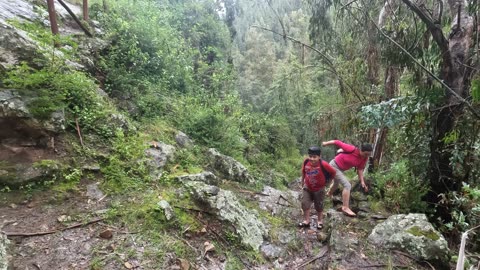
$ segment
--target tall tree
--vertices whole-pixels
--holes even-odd
[[[460,191],[462,180],[454,175],[451,163],[452,153],[451,145],[445,140],[454,130],[457,120],[464,114],[465,100],[468,96],[472,71],[472,53],[471,48],[474,43],[474,17],[467,12],[468,1],[457,1],[451,0],[447,1],[450,11],[447,16],[452,23],[450,33],[447,38],[444,33],[440,24],[442,12],[438,12],[439,17],[434,18],[424,5],[418,5],[408,0],[402,0],[421,20],[425,24],[433,39],[440,51],[441,62],[440,69],[440,78],[443,82],[445,89],[442,102],[432,120],[432,127],[431,154],[429,170],[430,185],[431,189],[426,200],[438,206],[437,215],[447,221],[451,220],[451,210],[448,205],[442,204],[442,194],[452,191]]]

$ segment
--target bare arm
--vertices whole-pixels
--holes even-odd
[[[331,141],[322,142],[322,146],[334,145],[335,143],[335,141],[333,140],[329,140]]]
[[[364,176],[364,169],[358,169],[357,172],[357,174],[359,178],[362,188],[367,192],[368,191],[368,187],[365,183]]]

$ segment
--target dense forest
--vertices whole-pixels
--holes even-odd
[[[71,197],[85,181],[100,181],[102,191],[112,197],[106,219],[111,224],[128,224],[160,248],[150,259],[165,266],[167,249],[188,258],[189,242],[161,233],[175,228],[198,229],[202,226],[191,213],[190,198],[185,198],[175,210],[177,221],[159,221],[156,204],[160,197],[170,202],[179,199],[177,177],[201,172],[211,163],[205,152],[213,148],[243,164],[255,180],[239,183],[221,182],[221,188],[260,194],[266,185],[284,191],[295,185],[307,148],[335,138],[354,145],[370,143],[374,146],[365,178],[370,188],[366,196],[377,209],[390,214],[425,213],[429,220],[446,239],[453,254],[459,249],[477,254],[471,260],[478,260],[480,237],[474,233],[480,224],[480,5],[477,0],[458,1],[408,0],[304,0],[255,1],[251,0],[110,0],[71,1],[70,5],[84,6],[83,16],[75,23],[48,11],[62,9],[61,1],[24,1],[40,5],[34,19],[10,18],[2,22],[25,33],[36,45],[35,50],[11,65],[0,65],[0,89],[13,89],[28,99],[27,106],[33,118],[45,121],[58,111],[64,114],[64,130],[55,136],[57,158],[36,160],[34,166],[53,172],[39,181],[18,184],[0,173],[2,201],[9,206],[8,196],[34,197],[37,192],[52,190],[62,198]],[[187,134],[194,144],[176,151],[175,158],[166,162],[161,170],[152,170],[144,150],[161,142],[174,145],[177,130]],[[235,257],[235,247],[242,250],[246,259],[234,259],[225,269],[253,269],[259,255],[249,249],[240,248],[238,235],[226,229],[222,238],[234,248],[225,252],[227,257]],[[8,158],[7,138],[12,134],[0,131],[1,152],[0,172],[13,168],[18,160]],[[268,217],[273,229],[292,222],[281,217]],[[5,116],[0,122],[6,130],[19,130],[13,120]],[[321,157],[329,162],[335,155],[334,147],[324,147]],[[90,264],[91,269],[104,269],[106,262],[96,261]],[[462,233],[469,231],[467,244],[461,248]],[[93,173],[84,167],[92,164],[99,167]],[[3,36],[0,46],[11,46]],[[456,255],[451,258],[451,264],[458,263]],[[168,269],[154,266],[141,269]]]

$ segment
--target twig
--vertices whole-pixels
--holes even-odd
[[[417,262],[417,263],[421,263],[423,262],[427,264],[434,270],[435,270],[435,266],[434,268],[428,261],[424,260],[420,260],[410,255],[403,252],[396,250],[394,250],[392,251],[398,254],[402,255],[411,259]]]
[[[362,268],[381,267],[385,267],[388,266],[404,268],[408,268],[408,266],[406,265],[398,265],[382,264],[370,264],[372,265],[358,266],[355,267]]]
[[[185,210],[195,211],[205,213],[212,215],[212,213],[204,210],[194,208],[190,208],[179,206],[173,206],[173,207]]]
[[[315,261],[316,260],[321,258],[327,254],[328,248],[329,247],[325,246],[319,251],[319,254],[311,259],[303,263],[294,269],[299,269]]]
[[[86,226],[104,220],[104,218],[98,218],[93,220],[92,220],[85,223],[80,223],[76,224],[63,228],[60,229],[43,232],[25,233],[8,232],[4,232],[5,235],[8,236],[23,236],[27,237],[34,236],[38,236],[52,234],[58,232],[64,231],[75,228],[83,226]]]
[[[107,194],[106,194],[100,198],[97,202],[100,202],[107,197]]]
[[[80,128],[79,125],[78,120],[79,119],[75,118],[76,127],[77,131],[80,141],[82,147],[84,147],[83,141]]]

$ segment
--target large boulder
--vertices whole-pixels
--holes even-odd
[[[359,234],[352,234],[350,229],[346,229],[350,226],[351,220],[340,212],[330,208],[327,212],[328,217],[325,221],[325,228],[327,233],[322,241],[328,241],[331,251],[330,255],[332,259],[336,261],[342,265],[348,265],[348,261],[354,261],[357,259],[359,248],[359,244],[361,240]]]
[[[301,216],[300,198],[301,194],[299,192],[288,190],[290,191],[281,191],[268,186],[265,186],[262,192],[256,195],[256,199],[260,202],[259,203],[260,208],[267,211],[273,215],[279,216],[280,215],[291,217],[292,216]]]
[[[30,113],[27,107],[27,103],[32,99],[23,97],[16,90],[10,89],[0,89],[0,127],[3,123],[8,124],[8,122],[15,121],[15,130],[22,129],[22,133],[29,133],[28,137],[32,137],[37,138],[43,136],[48,136],[48,133],[59,133],[64,131],[65,127],[65,120],[63,112],[60,111],[52,113],[48,119],[43,120],[35,119]],[[9,136],[12,137],[18,137],[21,135]],[[8,132],[3,129],[3,133]]]
[[[208,185],[202,182],[194,181],[184,183],[185,186],[193,196],[196,202],[207,208],[208,211],[217,215],[219,219],[227,221],[234,225],[242,243],[258,251],[263,242],[264,238],[268,235],[268,231],[263,223],[259,219],[257,210],[250,209],[241,204],[235,195],[230,191],[224,190],[212,185]]]
[[[184,133],[180,131],[175,135],[175,140],[177,144],[180,148],[188,148],[192,146],[193,145],[193,141]]]
[[[145,153],[150,159],[148,162],[149,166],[155,171],[157,171],[162,170],[168,161],[174,158],[175,151],[175,147],[171,145],[166,144],[162,142],[153,142],[150,148],[146,150],[145,149]]]
[[[221,175],[223,178],[234,181],[244,183],[253,183],[254,179],[249,173],[245,166],[231,157],[224,155],[220,153],[214,148],[210,148],[207,153],[207,157],[209,158],[210,162],[209,166],[215,171],[217,175]]]
[[[27,163],[23,163],[13,164],[8,163],[0,164],[0,186],[5,185],[11,187],[20,187],[26,184],[40,181],[53,179],[56,174],[62,170],[62,164],[51,160],[43,160],[31,164]]]
[[[204,171],[204,172],[196,174],[191,174],[179,176],[176,177],[176,181],[179,182],[199,181],[207,184],[211,184],[216,185],[219,183],[219,179],[211,172],[207,171]]]
[[[434,262],[441,268],[447,268],[450,257],[450,253],[447,242],[441,234],[429,223],[425,214],[410,214],[406,215],[402,214],[391,216],[384,222],[376,226],[372,231],[368,238],[370,242],[379,247],[384,247],[390,249],[395,249],[403,251],[419,259]]]
[[[7,254],[6,249],[7,251],[8,240],[6,236],[2,233],[0,231],[0,270],[7,270],[8,264],[7,258]]]

